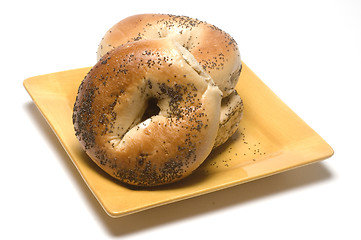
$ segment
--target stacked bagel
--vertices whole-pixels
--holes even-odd
[[[102,39],[97,52],[98,61],[80,84],[74,107],[73,120],[76,135],[86,152],[95,163],[112,176],[127,184],[142,186],[155,186],[175,182],[191,174],[207,157],[212,149],[222,144],[236,131],[242,115],[243,107],[242,101],[235,89],[241,69],[241,61],[237,44],[229,35],[213,25],[189,17],[158,14],[144,14],[126,18],[112,27]]]

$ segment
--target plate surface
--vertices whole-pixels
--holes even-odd
[[[243,63],[243,69],[236,89],[244,102],[244,114],[238,131],[223,145],[214,150],[202,165],[190,176],[179,182],[166,186],[148,189],[130,188],[118,182],[101,170],[84,152],[75,136],[72,121],[72,110],[79,84],[91,68],[84,68],[55,73],[28,78],[24,82],[24,86],[60,141],[84,180],[103,208],[111,217],[118,217],[154,207],[222,189],[239,184],[328,158],[333,155],[333,150],[327,143],[288,107]]]

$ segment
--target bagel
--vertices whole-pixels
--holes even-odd
[[[192,173],[206,158],[213,148],[220,121],[222,93],[209,75],[189,51],[176,41],[170,38],[162,38],[134,41],[124,44],[104,54],[84,78],[79,87],[73,111],[73,122],[76,135],[84,149],[93,161],[110,175],[125,183],[140,186],[154,186],[166,184],[182,179]],[[156,105],[159,110],[152,113],[146,111],[148,105]]]
[[[152,39],[169,38],[180,44],[190,52],[198,62],[201,67],[210,75],[214,82],[222,92],[223,99],[221,106],[222,109],[219,129],[214,147],[221,145],[235,132],[242,116],[243,108],[242,100],[234,89],[239,77],[241,69],[241,62],[239,50],[237,44],[231,36],[218,28],[212,25],[202,21],[184,16],[180,16],[160,14],[141,14],[128,17],[117,23],[106,32],[98,47],[97,58],[99,60],[108,52],[123,44],[130,42],[146,39]]]

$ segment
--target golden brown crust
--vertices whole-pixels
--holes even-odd
[[[80,85],[74,108],[73,119],[76,135],[87,153],[101,168],[114,177],[126,183],[143,186],[154,186],[174,182],[187,176],[202,163],[211,151],[217,133],[220,115],[221,93],[207,73],[195,71],[196,63],[190,62],[184,54],[172,40],[166,39],[134,41],[117,48],[104,55],[90,71]],[[142,117],[148,100],[156,97],[160,110],[159,114],[142,121]]]
[[[146,39],[170,38],[177,42],[189,51],[198,62],[201,67],[210,75],[222,92],[223,98],[221,108],[221,112],[228,112],[225,114],[221,115],[219,129],[217,134],[215,147],[224,143],[236,130],[241,118],[243,110],[243,106],[237,93],[233,90],[238,80],[241,69],[241,63],[239,50],[237,45],[233,38],[225,32],[214,26],[200,20],[184,16],[180,16],[160,14],[141,14],[128,17],[114,25],[110,30],[108,30],[100,43],[98,49],[98,59],[111,50],[124,43]],[[230,100],[229,95],[233,99],[231,105],[224,104]]]
[[[107,31],[98,48],[98,60],[107,52],[124,43],[146,39],[171,38],[183,46],[194,56],[205,71],[209,73],[213,80],[220,89],[225,97],[232,93],[234,88],[237,83],[241,68],[241,63],[239,50],[237,44],[231,36],[218,28],[206,22],[184,16],[180,16],[160,14],[141,14],[128,17],[114,25],[111,29]]]
[[[177,181],[191,174],[205,159],[213,148],[223,144],[237,129],[243,110],[242,100],[234,89],[241,70],[241,61],[237,44],[229,35],[216,27],[205,22],[183,16],[156,14],[143,14],[129,17],[114,25],[105,35],[98,48],[98,62],[90,71],[80,85],[74,108],[73,119],[76,135],[90,158],[110,175],[126,183],[141,186],[155,186]]]

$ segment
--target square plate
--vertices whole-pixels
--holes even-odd
[[[333,155],[333,150],[327,143],[288,107],[243,63],[243,69],[236,89],[244,102],[244,114],[238,131],[223,145],[215,149],[200,167],[190,176],[179,182],[166,186],[147,189],[127,187],[103,172],[83,151],[75,135],[72,122],[72,111],[79,84],[90,69],[89,67],[44,75],[29,78],[24,81],[24,86],[60,141],[84,180],[103,208],[111,217],[118,217],[177,201],[222,189],[325,159]]]

